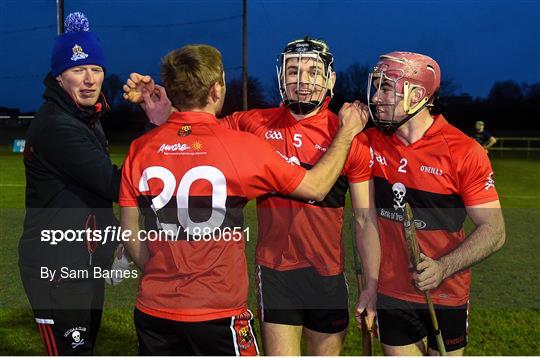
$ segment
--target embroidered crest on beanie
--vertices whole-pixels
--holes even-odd
[[[82,12],[76,12],[68,15],[65,20],[65,33],[57,36],[55,40],[51,58],[51,71],[53,76],[57,76],[66,70],[73,67],[85,65],[97,65],[105,69],[106,66],[104,53],[99,40],[96,34],[90,31],[90,26],[87,18]]]

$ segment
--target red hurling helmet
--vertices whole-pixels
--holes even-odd
[[[375,124],[385,133],[392,133],[426,106],[432,106],[440,86],[441,76],[440,68],[436,61],[428,56],[416,53],[396,51],[380,56],[377,64],[369,75],[369,82],[368,101],[371,117]],[[414,89],[421,89],[423,92],[422,99],[417,103],[411,106],[410,95]],[[403,109],[406,114],[403,118],[394,118],[394,113],[397,105],[402,98]],[[372,100],[377,95],[377,100]]]

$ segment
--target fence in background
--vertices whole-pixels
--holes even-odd
[[[497,142],[489,151],[524,151],[528,152],[535,151],[540,151],[540,137],[497,137]]]

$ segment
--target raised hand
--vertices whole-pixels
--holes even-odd
[[[155,85],[154,81],[150,76],[146,75],[142,75],[138,73],[131,73],[129,78],[126,82],[123,87],[124,95],[123,93],[123,98],[131,103],[140,104],[144,102],[143,95],[143,91],[150,93],[154,93],[155,89]]]
[[[359,133],[363,130],[367,123],[369,118],[369,113],[367,105],[364,104],[357,100],[352,103],[345,102],[339,112],[338,117],[339,117],[341,126],[346,129],[350,129],[355,135]]]
[[[176,108],[172,107],[171,103],[168,97],[164,88],[159,85],[155,85],[154,93],[150,93],[143,89],[142,96],[144,101],[141,105],[143,108],[150,122],[158,126],[166,122],[172,111],[176,111]]]

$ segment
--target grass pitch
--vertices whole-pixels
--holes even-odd
[[[507,242],[501,251],[474,268],[470,315],[468,355],[540,355],[540,286],[538,282],[540,243],[538,239],[540,210],[540,159],[525,156],[509,157],[494,153],[492,161],[496,174],[495,179],[504,209],[507,231]],[[24,216],[24,171],[21,155],[0,150],[0,355],[34,355],[43,353],[38,331],[20,281],[17,265],[17,246]],[[130,279],[115,287],[107,287],[104,314],[96,348],[96,355],[136,355],[136,336],[132,320],[132,313],[137,283],[135,279]],[[246,208],[246,223],[251,229],[252,237],[246,253],[252,279],[256,228],[255,207],[252,201]],[[361,339],[352,315],[345,344],[344,355],[361,355]],[[345,245],[347,252],[347,269],[351,290],[350,305],[354,306],[357,294],[353,276],[350,235]],[[122,164],[126,146],[112,148],[112,158],[115,163]],[[251,310],[255,311],[254,285],[252,281],[250,299]],[[377,354],[382,352],[377,344]]]

